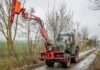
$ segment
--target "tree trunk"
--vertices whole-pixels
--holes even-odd
[[[29,40],[29,44],[28,42],[29,46],[28,45],[29,48],[29,55],[32,59],[32,40]]]
[[[30,26],[28,22],[28,43],[29,53],[29,57],[32,58],[32,40],[30,38]]]
[[[12,37],[11,30],[11,26],[8,26],[7,33],[7,39],[8,37],[7,42],[8,51],[9,61],[10,69],[14,68],[13,67],[14,59],[14,49]]]
[[[11,39],[8,39],[7,42],[8,50],[9,60],[11,67],[14,61],[14,55],[13,48],[13,44]]]
[[[58,32],[54,31],[54,43],[57,43],[57,33]]]

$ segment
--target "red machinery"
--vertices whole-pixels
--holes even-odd
[[[41,53],[41,58],[39,59],[44,60],[45,60],[48,67],[49,66],[53,66],[55,64],[53,63],[57,61],[58,63],[58,61],[62,63],[63,65],[70,66],[70,58],[68,54],[66,60],[64,58],[64,48],[63,50],[62,45],[56,44],[50,44],[48,41],[48,36],[43,24],[43,21],[38,17],[34,15],[30,15],[27,13],[25,13],[25,8],[21,8],[21,3],[19,1],[15,0],[14,0],[13,5],[12,11],[11,12],[11,16],[10,20],[11,24],[12,25],[14,18],[14,17],[17,13],[18,16],[19,14],[22,15],[23,18],[27,21],[33,20],[37,21],[38,24],[39,22],[40,28],[39,27],[41,34],[45,41],[45,45],[46,51],[43,53]],[[49,50],[54,49],[51,51]]]
[[[12,26],[14,19],[15,15],[20,15],[21,14],[23,18],[27,21],[33,20],[37,21],[38,24],[39,22],[40,27],[39,28],[42,36],[45,41],[46,52],[47,51],[48,51],[49,44],[48,39],[48,35],[45,29],[43,24],[44,22],[37,16],[33,15],[29,15],[29,14],[25,12],[26,9],[22,7],[21,9],[21,2],[17,1],[19,0],[14,0],[13,3],[13,7],[12,8],[10,20]]]

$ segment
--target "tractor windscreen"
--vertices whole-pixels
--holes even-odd
[[[60,34],[59,37],[59,42],[64,43],[65,40],[69,39],[69,34]]]

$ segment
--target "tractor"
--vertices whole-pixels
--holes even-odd
[[[41,58],[39,58],[43,61],[44,60],[47,66],[50,67],[54,66],[54,63],[59,62],[60,63],[65,67],[70,67],[71,62],[76,62],[74,63],[78,62],[79,54],[78,56],[79,52],[79,48],[77,44],[76,46],[75,39],[75,35],[73,33],[69,33],[67,34],[59,34],[58,39],[58,43],[54,43],[54,44],[51,43],[47,43],[49,47],[47,48],[45,52],[41,53]]]

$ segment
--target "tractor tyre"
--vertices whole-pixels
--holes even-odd
[[[77,49],[75,54],[73,58],[71,59],[73,63],[77,63],[79,59],[79,50]]]
[[[77,63],[79,58],[78,55],[75,55],[74,58],[71,59],[73,63]]]
[[[66,62],[62,63],[63,67],[65,67],[69,68],[71,64],[71,59],[70,54],[65,54],[65,56],[63,57],[67,57],[63,59],[65,59],[65,61]]]
[[[54,61],[48,60],[46,60],[46,65],[49,67],[53,67],[54,65]]]

